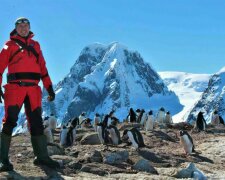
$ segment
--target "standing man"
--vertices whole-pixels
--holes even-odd
[[[44,129],[42,122],[42,111],[41,106],[42,94],[41,89],[38,85],[39,81],[42,80],[44,86],[49,93],[48,100],[52,102],[55,98],[55,94],[52,85],[52,83],[47,70],[45,61],[39,43],[31,38],[35,35],[30,30],[30,23],[28,19],[23,17],[17,19],[15,23],[15,29],[10,34],[10,40],[7,41],[0,53],[0,103],[4,98],[5,110],[5,116],[2,122],[3,123],[1,135],[0,164],[0,172],[13,170],[13,165],[10,163],[8,155],[13,129],[17,125],[18,115],[24,102],[25,105],[25,110],[31,137],[31,141],[33,148],[34,154],[36,157],[33,163],[36,165],[45,165],[54,168],[59,168],[59,163],[51,159],[48,154],[46,137],[43,133]],[[4,85],[5,93],[3,93],[1,88],[2,82],[2,74],[8,66],[7,83],[8,84]]]

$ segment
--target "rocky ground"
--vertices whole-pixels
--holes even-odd
[[[186,179],[191,178],[191,173],[182,173],[191,162],[210,179],[225,179],[225,175],[224,171],[225,167],[225,127],[220,126],[215,128],[211,127],[205,132],[198,133],[194,131],[189,131],[194,141],[196,148],[196,153],[186,156],[182,147],[179,142],[178,129],[158,129],[149,132],[141,131],[143,135],[146,146],[137,151],[124,143],[117,146],[107,145],[100,145],[96,134],[93,129],[82,130],[78,130],[77,135],[77,141],[75,145],[64,149],[57,145],[58,141],[59,129],[55,134],[55,140],[56,144],[52,144],[48,146],[49,153],[53,159],[57,160],[62,164],[62,168],[54,170],[44,166],[34,166],[32,162],[34,157],[30,141],[30,134],[23,134],[13,137],[10,153],[10,158],[14,166],[14,171],[8,172],[0,173],[0,179],[51,179],[108,179],[158,179],[173,179],[182,178]],[[120,127],[122,134],[124,127]]]

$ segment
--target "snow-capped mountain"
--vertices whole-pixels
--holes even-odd
[[[202,94],[207,87],[208,86],[208,82],[211,76],[210,74],[197,74],[181,72],[172,72],[169,71],[165,72],[159,72],[159,74],[163,80],[170,90],[174,91],[179,98],[181,103],[184,107],[182,111],[177,114],[173,116],[173,121],[176,122],[181,122],[186,120],[187,116],[190,111],[194,106],[194,105],[200,98]]]
[[[221,115],[225,120],[225,67],[223,67],[220,71],[212,76],[209,81],[208,86],[205,90],[201,97],[201,99],[196,103],[194,107],[191,111],[187,119],[187,121],[189,121],[190,122],[195,120],[199,111],[202,111],[205,119],[208,123],[210,121],[210,117],[212,113],[214,110],[218,110],[219,115]]]
[[[129,51],[126,47],[118,43],[113,43],[105,47],[103,44],[95,44],[85,47],[71,69],[69,74],[61,81],[56,86],[56,99],[55,104],[47,110],[45,114],[49,114],[51,109],[55,112],[59,119],[63,120],[67,120],[72,117],[77,116],[83,111],[85,111],[89,117],[93,118],[95,112],[102,114],[109,113],[112,109],[116,110],[116,116],[122,121],[127,115],[130,108],[142,108],[148,111],[151,109],[156,111],[162,106],[166,109],[170,110],[171,114],[176,114],[182,110],[182,106],[174,92],[168,90],[168,89],[160,77],[152,68],[149,64],[145,62],[138,52]],[[48,103],[43,100],[45,108]]]

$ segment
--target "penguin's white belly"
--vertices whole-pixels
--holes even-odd
[[[97,125],[94,124],[94,126],[93,124],[95,132],[97,132]]]
[[[110,133],[111,138],[114,145],[118,145],[119,144],[119,140],[116,134],[117,133],[112,132],[114,133]]]
[[[55,119],[50,119],[49,122],[49,127],[52,129],[56,129],[56,125],[57,123]]]
[[[48,143],[52,143],[53,141],[53,136],[50,128],[48,127],[44,129],[44,135],[46,136],[47,140]]]
[[[127,132],[130,142],[131,140],[132,146],[136,149],[138,149],[139,145],[138,144],[135,140],[132,133],[129,131],[128,130],[128,134]]]
[[[153,123],[152,119],[148,118],[147,122],[146,123],[146,131],[151,130],[153,130]]]
[[[97,126],[97,130],[99,139],[102,144],[104,144],[104,140],[102,136],[102,127],[101,126]]]
[[[186,153],[191,154],[192,153],[193,145],[191,141],[189,140],[188,136],[185,135],[181,137],[181,142],[183,146]]]
[[[62,146],[66,145],[66,141],[67,135],[68,130],[67,129],[63,129],[61,132],[60,137],[60,145]]]

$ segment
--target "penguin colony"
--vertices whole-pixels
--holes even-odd
[[[60,146],[66,147],[74,145],[76,138],[76,130],[79,128],[89,128],[93,127],[99,138],[101,144],[107,145],[110,144],[115,146],[120,144],[124,142],[131,146],[136,150],[145,146],[144,140],[142,135],[140,129],[147,131],[153,131],[156,126],[160,127],[165,127],[173,123],[173,121],[169,111],[166,112],[163,107],[159,109],[158,113],[154,117],[152,109],[146,113],[144,109],[137,109],[135,112],[131,107],[126,120],[129,123],[138,123],[144,128],[130,128],[124,130],[121,137],[117,126],[120,120],[115,117],[115,112],[114,110],[104,116],[97,113],[95,114],[93,123],[91,123],[92,120],[86,117],[86,113],[82,112],[80,116],[69,120],[68,122],[62,124],[61,128],[60,137]],[[190,134],[184,130],[180,130],[179,133],[180,143],[183,148],[186,155],[189,155],[195,152],[195,148],[193,140]],[[57,125],[57,121],[53,114],[51,114],[50,117],[46,117],[43,122],[44,128],[44,132],[47,137],[48,143],[54,143],[54,131]],[[207,126],[206,122],[203,116],[203,112],[199,112],[196,119],[195,128],[198,132],[205,131]],[[219,116],[217,111],[213,111],[211,118],[211,124],[213,125],[224,124],[224,121],[221,116]]]

